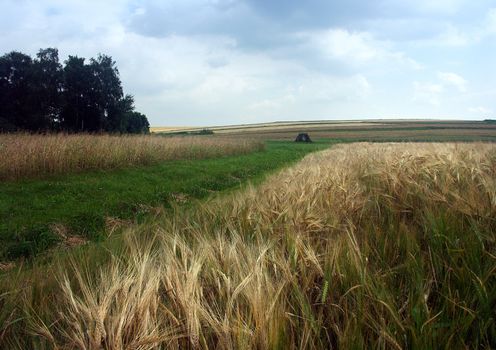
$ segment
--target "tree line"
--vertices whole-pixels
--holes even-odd
[[[101,54],[87,61],[82,57],[71,56],[61,65],[57,48],[40,49],[35,58],[20,52],[13,51],[0,57],[0,132],[26,131],[37,132],[57,131],[71,132],[147,133],[150,125],[145,115],[135,111],[133,96],[124,93],[116,64],[110,56]]]

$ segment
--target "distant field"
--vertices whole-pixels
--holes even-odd
[[[234,125],[203,127],[150,127],[150,132],[154,133],[194,132],[204,129],[208,129],[220,133],[251,131],[262,130],[270,130],[300,128],[304,128],[313,126],[324,127],[364,125],[375,125],[369,122],[355,121],[307,121],[303,122],[295,121],[289,122],[279,122],[259,123]]]
[[[496,141],[496,123],[477,121],[439,121],[417,120],[380,120],[378,121],[359,121],[355,122],[347,121],[338,122],[323,121],[271,123],[246,125],[222,126],[207,128],[220,137],[245,137],[264,140],[293,140],[299,132],[307,132],[312,139],[331,139],[344,142],[365,141],[486,141]],[[196,132],[204,128],[184,129],[180,133]],[[170,131],[162,134],[171,135],[177,133],[177,131]]]
[[[175,127],[150,127],[150,132],[154,133],[167,132],[175,132],[183,130],[189,130],[192,128],[190,127],[185,127],[177,126]]]
[[[204,129],[208,129],[218,133],[240,132],[262,130],[270,130],[300,128],[304,128],[314,126],[323,127],[328,126],[332,127],[337,126],[372,125],[370,122],[355,121],[307,121],[303,122],[297,121],[289,121],[287,122],[280,122],[258,123],[234,125],[217,126],[191,127],[182,126],[176,127],[151,127],[150,130],[153,133],[167,133],[190,132],[197,132]]]

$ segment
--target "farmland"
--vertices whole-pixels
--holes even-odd
[[[197,0],[179,1],[29,1],[2,2],[0,52],[0,350],[158,350],[162,349],[225,350],[496,349],[496,46],[496,1],[323,1]]]
[[[10,348],[177,348],[433,348],[440,344],[455,348],[495,345],[496,333],[493,310],[496,306],[495,154],[496,127],[490,122],[403,122],[283,123],[213,128],[213,134],[190,129],[147,136],[49,135],[8,134],[0,136],[3,146],[0,191],[0,297],[0,343]],[[308,132],[315,143],[295,144],[292,140],[298,132]]]
[[[0,134],[0,180],[17,180],[29,178],[38,178],[56,175],[81,172],[87,170],[100,170],[124,168],[135,166],[156,164],[160,162],[174,160],[216,158],[214,157],[245,154],[263,149],[263,142],[245,139],[241,140],[225,139],[165,138],[144,136],[74,135],[61,134],[45,135],[13,134]]]
[[[142,220],[162,206],[170,208],[177,204],[189,204],[195,199],[207,197],[220,191],[241,186],[248,180],[255,181],[262,179],[265,173],[270,172],[297,160],[309,152],[329,146],[325,142],[308,145],[296,145],[285,142],[267,142],[266,146],[258,141],[231,140],[207,138],[167,138],[155,137],[151,140],[136,137],[94,140],[93,151],[76,153],[74,157],[84,159],[80,164],[93,165],[86,169],[69,167],[72,153],[68,152],[51,161],[57,166],[45,168],[44,159],[50,161],[54,149],[61,148],[55,141],[59,138],[50,136],[47,141],[53,142],[51,152],[28,154],[4,154],[5,158],[11,157],[12,161],[3,163],[4,175],[12,174],[24,178],[0,182],[0,243],[0,262],[8,265],[12,259],[37,255],[59,245],[66,246],[72,242],[103,241],[116,225]],[[154,156],[169,160],[155,161],[148,164],[125,163],[125,157],[129,157],[127,150],[137,147],[145,154],[150,144],[159,146],[151,149]],[[114,168],[104,167],[95,170],[96,160],[91,160],[92,155],[101,163],[114,164]],[[34,136],[35,149],[42,147],[41,136]],[[125,145],[126,141],[134,142],[139,141],[141,146]],[[88,136],[74,136],[77,140],[92,138]],[[21,135],[17,141],[29,139],[28,135]],[[66,169],[67,174],[61,174],[61,169]],[[132,156],[131,160],[140,159]],[[101,154],[95,150],[103,150]]]
[[[302,161],[272,175],[261,182],[203,200],[193,205],[147,217],[142,223],[129,223],[121,233],[98,245],[85,245],[52,257],[51,263],[8,274],[9,279],[2,279],[2,304],[0,341],[14,348],[179,348],[432,348],[441,346],[452,348],[494,347],[496,336],[494,313],[496,304],[495,169],[496,147],[490,143],[353,143],[338,145],[306,156]]]
[[[213,127],[207,128],[220,137],[248,137],[252,139],[273,140],[293,140],[297,132],[308,132],[313,139],[330,139],[342,142],[377,141],[383,142],[388,141],[496,141],[496,124],[490,121],[439,121],[417,120],[378,120],[376,121],[345,121],[284,122],[247,125]],[[152,128],[152,132],[164,135],[173,135],[198,132],[204,128],[189,128],[182,127],[177,130],[158,128]]]

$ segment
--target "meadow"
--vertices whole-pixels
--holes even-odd
[[[113,169],[154,164],[165,161],[185,159],[201,159],[243,154],[262,150],[264,146],[262,142],[246,139],[232,139],[179,137],[173,138],[121,135],[122,136],[81,134],[51,134],[47,135],[15,134],[0,134],[0,180],[16,180],[30,178],[39,178],[56,175],[73,173],[91,170]]]
[[[496,348],[496,238],[495,234],[496,186],[496,146],[488,143],[354,143],[336,145],[326,150],[307,155],[302,161],[271,176],[262,182],[167,212],[160,212],[142,222],[127,225],[119,236],[98,245],[85,245],[54,256],[50,264],[11,272],[0,281],[0,340],[7,348],[144,349],[166,348],[273,349],[328,348]]]

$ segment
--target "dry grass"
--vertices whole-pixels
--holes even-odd
[[[109,169],[140,165],[152,164],[160,161],[184,159],[197,159],[247,153],[263,149],[263,143],[255,141],[226,139],[218,139],[210,137],[195,138],[181,137],[168,138],[149,136],[120,136],[98,135],[66,135],[62,134],[50,135],[0,134],[0,180],[11,180],[77,172],[89,169]]]
[[[496,346],[495,308],[496,304],[496,147],[488,144],[363,144],[340,145],[307,157],[297,165],[274,176],[261,186],[210,201],[190,210],[127,230],[123,250],[96,264],[88,254],[76,255],[70,267],[60,267],[56,282],[38,281],[14,296],[4,296],[5,319],[15,319],[15,301],[24,303],[18,308],[30,316],[26,326],[13,326],[6,320],[0,328],[5,344],[52,348],[101,349],[208,348],[228,349],[377,348],[492,348]],[[27,338],[26,329],[36,334]]]

